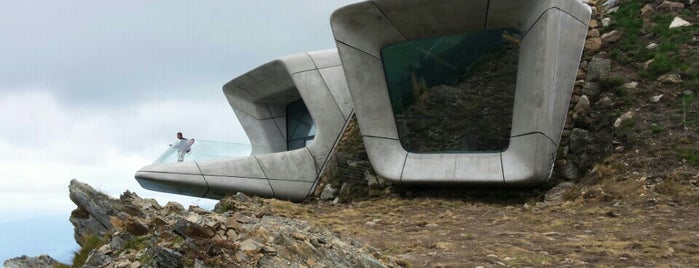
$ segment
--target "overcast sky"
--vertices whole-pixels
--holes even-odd
[[[72,178],[78,179],[114,196],[128,189],[144,197],[157,197],[161,203],[171,200],[210,206],[215,202],[201,199],[185,199],[172,195],[155,193],[140,188],[133,177],[134,172],[157,158],[180,130],[189,138],[245,143],[249,143],[220,88],[229,80],[279,56],[335,47],[328,20],[332,11],[353,1],[349,0],[159,1],[20,1],[0,0],[0,224],[51,214],[69,215],[74,206],[68,198],[67,185]]]

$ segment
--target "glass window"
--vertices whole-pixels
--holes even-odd
[[[520,32],[512,29],[502,29],[408,41],[387,46],[382,49],[382,60],[400,141],[405,149],[412,152],[470,152],[503,151],[508,147],[511,125],[519,50]]]
[[[292,150],[304,147],[312,141],[316,133],[316,127],[303,100],[299,99],[299,100],[289,103],[286,108],[287,145],[287,150]]]

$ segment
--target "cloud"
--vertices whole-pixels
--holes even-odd
[[[16,87],[26,87],[28,82],[45,84],[59,92],[56,96],[62,103],[100,106],[128,103],[135,97],[147,101],[153,101],[176,93],[187,98],[200,98],[209,94],[197,90],[204,86],[219,86],[236,76],[278,56],[335,47],[328,20],[332,10],[351,1],[277,1],[265,0],[261,1],[223,1],[193,4],[183,1],[127,1],[111,2],[79,1],[69,4],[47,1],[41,3],[16,1],[0,7],[0,51],[3,51],[3,63],[0,67],[0,90]],[[287,12],[293,10],[304,12]]]
[[[210,206],[212,201],[156,193],[144,190],[134,181],[133,174],[140,168],[151,163],[166,149],[177,131],[182,131],[192,137],[211,140],[246,143],[247,138],[223,96],[219,99],[154,101],[100,109],[91,109],[62,105],[48,90],[35,89],[31,90],[17,90],[0,95],[0,121],[9,127],[0,133],[0,182],[3,186],[0,190],[0,211],[64,211],[68,207],[73,207],[67,197],[67,187],[70,179],[77,178],[113,195],[117,195],[128,189],[145,196],[158,197],[160,201],[179,200],[186,203],[199,202]]]

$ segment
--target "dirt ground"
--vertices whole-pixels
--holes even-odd
[[[269,200],[274,213],[302,219],[327,228],[342,236],[370,245],[391,256],[404,267],[674,267],[695,267],[699,262],[699,200],[695,186],[687,185],[695,190],[692,196],[679,197],[644,195],[643,182],[628,182],[639,187],[632,198],[605,201],[597,199],[593,190],[584,190],[589,197],[575,196],[580,187],[561,192],[574,200],[558,202],[538,202],[537,190],[526,192],[513,192],[509,190],[486,190],[477,192],[449,189],[430,191],[425,195],[410,197],[411,191],[349,204],[334,204],[328,201],[316,201],[300,204]]]

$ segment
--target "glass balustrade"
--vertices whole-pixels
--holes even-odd
[[[198,161],[218,159],[235,158],[249,156],[251,152],[251,145],[249,144],[220,142],[196,139],[189,149],[184,155],[183,161]],[[177,146],[170,146],[153,164],[173,163],[178,162],[178,157],[180,152]],[[175,144],[179,141],[177,141],[172,144]]]

